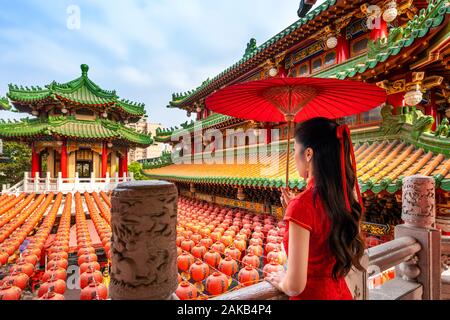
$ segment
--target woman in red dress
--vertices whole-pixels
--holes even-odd
[[[301,124],[295,132],[295,161],[298,172],[307,182],[306,190],[294,197],[290,192],[282,189],[282,200],[287,206],[284,218],[287,224],[284,240],[284,247],[288,256],[287,271],[273,274],[266,279],[289,296],[291,300],[351,300],[352,296],[344,278],[354,265],[358,270],[363,270],[360,261],[364,251],[364,243],[360,235],[359,225],[362,212],[362,202],[357,181],[354,154],[349,130],[346,125],[340,126],[334,121],[323,118],[314,118]]]

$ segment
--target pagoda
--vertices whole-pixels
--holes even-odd
[[[125,125],[136,122],[145,115],[144,104],[132,102],[119,98],[115,91],[103,90],[88,77],[89,66],[84,63],[81,67],[81,76],[76,79],[66,83],[58,83],[54,81],[44,87],[26,87],[9,84],[8,99],[2,98],[2,108],[6,110],[30,113],[33,117],[19,121],[1,120],[0,125],[0,139],[7,141],[15,141],[28,144],[32,150],[32,178],[42,176],[44,172],[48,174],[53,178],[59,177],[66,178],[103,178],[116,175],[122,177],[127,175],[128,168],[127,157],[129,148],[150,146],[153,142],[150,135],[139,133]]]

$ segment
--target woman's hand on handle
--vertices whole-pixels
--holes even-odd
[[[286,188],[280,188],[281,193],[281,197],[280,199],[283,207],[286,208],[292,199],[294,199],[296,195],[292,192],[290,191]]]

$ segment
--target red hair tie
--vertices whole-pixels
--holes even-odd
[[[349,126],[345,125],[341,125],[337,127],[337,131],[336,135],[340,142],[340,160],[341,166],[342,186],[344,191],[346,207],[349,212],[351,212],[351,207],[349,197],[348,198],[347,185],[345,159],[344,133],[346,133],[349,141],[350,146],[350,150],[352,165],[355,176],[355,185],[359,202],[362,208],[362,212],[364,212],[364,208],[361,194],[357,177],[356,163],[353,146],[351,139]]]

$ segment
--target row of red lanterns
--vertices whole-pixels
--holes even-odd
[[[100,215],[93,202],[89,193],[85,192],[84,195],[86,204],[88,208],[89,214],[90,212],[90,217],[93,222],[101,241],[107,256],[110,260],[110,252],[111,240],[112,232],[110,224]]]
[[[85,214],[83,208],[81,195],[78,191],[75,195],[76,223],[77,242],[78,252],[77,251],[80,277],[80,283],[81,291],[80,300],[106,300],[108,295],[108,290],[105,285],[101,282],[103,278],[100,269],[97,256],[95,253],[95,249],[92,244]]]
[[[72,194],[70,193],[66,196],[63,210],[55,237],[50,247],[47,251],[48,255],[49,263],[47,263],[46,270],[40,281],[43,282],[39,288],[38,293],[40,300],[64,300],[64,294],[66,286],[67,271],[70,233],[72,202]]]
[[[54,205],[40,226],[35,235],[31,238],[29,243],[21,256],[9,270],[10,274],[2,280],[0,292],[1,299],[15,300],[19,300],[22,292],[28,285],[30,277],[34,274],[36,265],[39,261],[40,255],[53,225],[62,199],[62,194],[58,194]],[[17,250],[41,219],[53,200],[55,194],[51,193],[46,198],[43,204],[38,198],[33,204],[42,203],[21,227],[15,230],[4,244],[10,245]],[[34,206],[32,205],[28,208],[31,210]],[[44,200],[45,196],[40,199]]]

